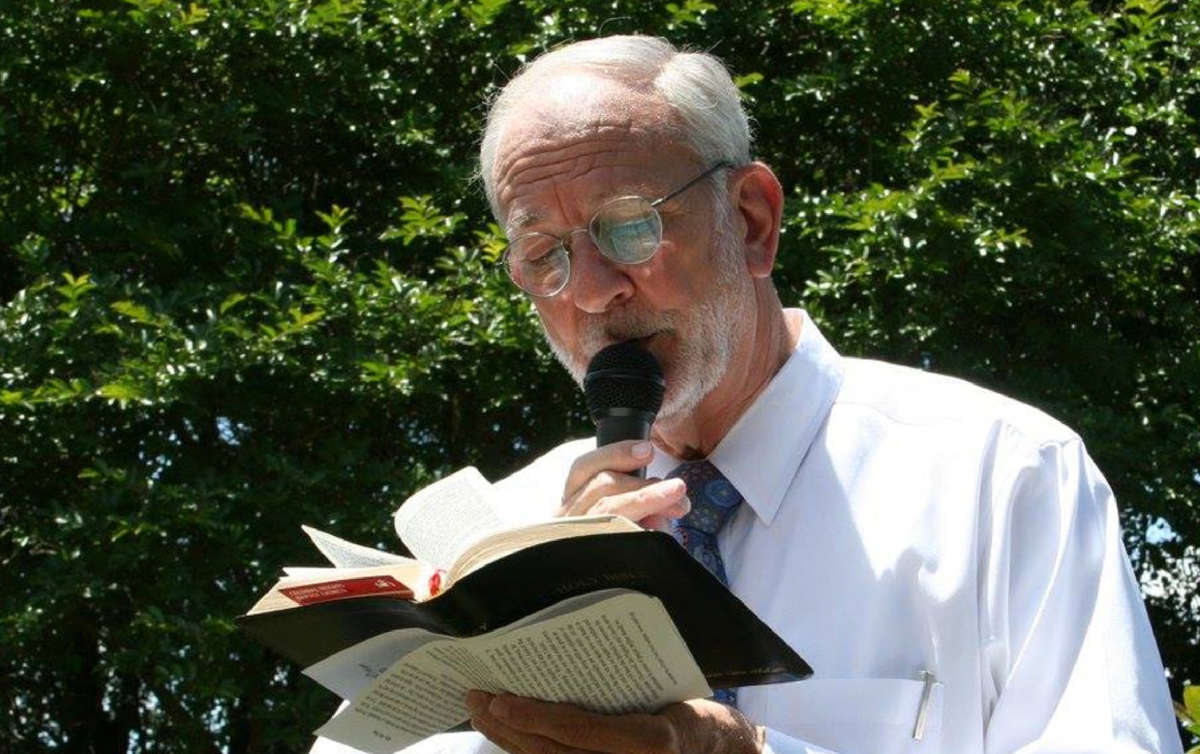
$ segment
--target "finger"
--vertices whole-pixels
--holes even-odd
[[[672,751],[675,737],[673,728],[667,720],[655,716],[638,714],[622,715],[607,715],[587,712],[574,705],[551,703],[507,695],[494,697],[488,708],[487,713],[516,734],[530,734],[578,750],[616,754],[627,752],[644,752],[648,754]]]
[[[511,729],[491,717],[472,717],[469,725],[490,741],[510,754],[533,754],[514,740],[511,735]]]
[[[735,708],[710,700],[695,699],[669,705],[658,712],[657,716],[665,719],[671,726],[676,736],[675,743],[680,751],[694,751],[704,748],[705,743],[717,736],[723,741],[729,751],[762,751],[765,745],[765,729],[751,722]]]
[[[470,721],[473,728],[494,744],[510,754],[533,754],[529,750],[519,744],[513,737],[514,731],[493,718],[489,716],[480,715],[471,717]],[[527,736],[532,734],[523,734]]]
[[[495,695],[479,690],[469,690],[465,696],[464,702],[470,715],[470,722],[473,728],[498,746],[511,754],[529,754],[528,750],[514,736],[515,731],[502,723],[489,713],[488,708]]]
[[[576,458],[569,471],[564,489],[564,499],[575,497],[579,490],[592,478],[601,472],[607,470],[628,473],[644,467],[652,460],[654,453],[653,445],[649,441],[639,440],[624,440],[599,447]]]
[[[673,478],[649,483],[631,491],[603,496],[588,507],[587,512],[591,514],[608,514],[621,515],[636,522],[652,515],[677,518],[686,514],[691,507],[686,494],[686,485],[681,479]]]
[[[571,497],[564,500],[556,515],[582,515],[593,513],[592,509],[602,498],[634,491],[658,480],[646,480],[621,472],[603,470],[585,482]]]
[[[594,477],[571,499],[564,502],[556,512],[556,516],[613,513],[624,515],[634,520],[639,510],[652,509],[666,517],[680,518],[690,510],[690,503],[686,498],[686,484],[671,479],[664,485],[663,480],[655,478],[645,480],[617,472],[603,471]]]
[[[510,754],[588,754],[587,752],[537,734],[517,730],[498,720],[486,712],[471,717],[472,728]]]
[[[636,522],[645,529],[672,534],[671,518],[677,518],[680,516],[672,516],[670,517],[659,514],[653,514]]]

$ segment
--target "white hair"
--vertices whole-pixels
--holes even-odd
[[[480,151],[480,173],[487,198],[494,214],[499,218],[493,171],[497,150],[510,119],[519,113],[518,105],[525,96],[536,96],[536,90],[557,71],[568,69],[589,71],[625,84],[636,90],[655,93],[676,112],[684,128],[681,137],[706,166],[725,161],[736,167],[750,162],[751,135],[748,119],[741,105],[738,90],[722,62],[709,53],[680,51],[664,39],[645,36],[628,35],[605,37],[573,43],[543,55],[526,64],[490,104]],[[725,184],[719,172],[709,184],[721,190]]]

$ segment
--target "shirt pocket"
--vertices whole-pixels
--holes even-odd
[[[928,754],[941,751],[943,683],[932,683],[926,708],[924,729],[920,740],[914,740],[914,731],[925,685],[923,681],[902,679],[811,679],[779,686],[767,694],[767,709],[771,727],[789,736],[844,754]]]

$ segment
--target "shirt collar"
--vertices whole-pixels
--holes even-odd
[[[791,356],[724,437],[708,458],[745,498],[760,520],[767,525],[771,523],[802,461],[821,428],[841,386],[843,375],[841,357],[824,338],[807,314],[801,310],[786,310],[787,315],[801,317],[800,337]],[[651,476],[664,477],[681,462],[659,450],[648,470]]]

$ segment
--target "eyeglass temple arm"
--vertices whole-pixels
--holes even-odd
[[[679,188],[651,203],[650,206],[655,207],[681,194],[688,189],[721,168],[732,167],[732,164],[727,161],[722,160],[717,162],[700,174]]]

